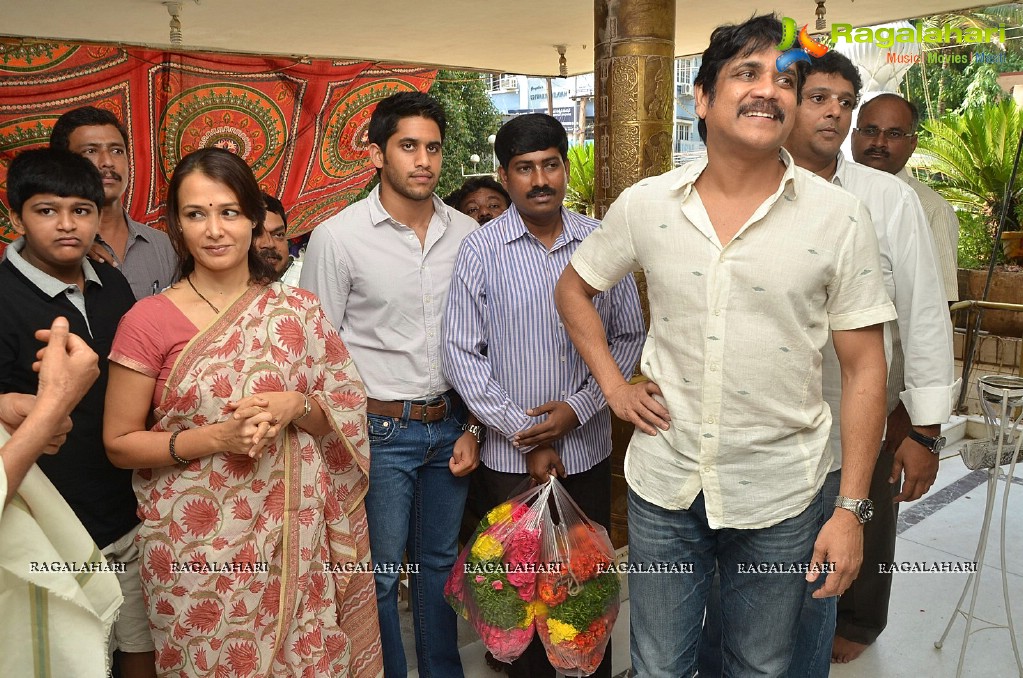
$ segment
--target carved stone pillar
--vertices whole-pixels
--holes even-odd
[[[595,0],[595,215],[601,219],[620,192],[645,177],[663,173],[671,169],[672,131],[674,116],[674,36],[676,0]],[[612,488],[612,540],[617,548],[627,543],[627,487],[624,477],[624,455],[633,427],[613,417]],[[646,302],[645,281],[637,275],[645,318],[649,319],[649,309]]]

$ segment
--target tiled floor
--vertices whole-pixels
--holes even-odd
[[[941,678],[955,676],[965,624],[963,618],[957,620],[942,650],[934,647],[954,609],[968,575],[955,573],[929,574],[895,574],[888,628],[880,639],[851,664],[833,665],[831,675],[836,678]],[[924,499],[902,507],[896,557],[898,561],[923,562],[973,562],[984,511],[986,483],[983,476],[966,468],[958,453],[960,443],[943,453],[936,484]],[[975,631],[985,621],[1005,623],[1001,584],[999,534],[1003,481],[999,487],[975,614],[974,630],[969,641],[963,677],[1006,678],[1017,674],[1008,632],[1004,629]],[[1006,570],[1015,617],[1017,642],[1023,651],[1023,468],[1018,468],[1009,500],[1007,529]],[[463,629],[461,654],[466,678],[496,678],[483,661],[484,648],[467,626]],[[615,675],[629,670],[628,639],[629,605],[625,601],[613,635]],[[413,667],[415,662],[411,630],[407,624],[406,649]],[[419,676],[413,669],[409,676]]]

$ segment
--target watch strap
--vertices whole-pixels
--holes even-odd
[[[928,449],[934,453],[938,453],[944,444],[944,439],[941,435],[934,437],[928,436],[919,432],[914,429],[910,428],[908,435],[908,437]]]

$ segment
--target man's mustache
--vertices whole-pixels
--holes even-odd
[[[272,260],[281,261],[283,257],[275,250],[265,249],[261,249],[259,252],[260,256],[266,260]]]
[[[785,117],[785,113],[776,103],[769,101],[758,102],[760,101],[741,105],[738,111],[738,115],[741,116],[747,113],[755,112],[760,113],[767,113],[773,116],[780,122],[784,122]]]
[[[533,189],[528,192],[526,196],[527,199],[539,197],[544,196],[552,196],[556,195],[556,191],[552,188],[548,186],[542,186]]]

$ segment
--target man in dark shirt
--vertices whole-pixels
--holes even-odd
[[[111,634],[122,653],[122,676],[155,676],[152,641],[141,597],[141,587],[132,542],[139,522],[130,471],[115,468],[106,457],[101,428],[107,377],[107,358],[119,320],[136,300],[124,275],[106,264],[86,260],[98,229],[104,194],[100,172],[87,160],[70,152],[51,148],[25,151],[11,163],[7,178],[11,220],[21,238],[9,246],[6,260],[0,263],[0,287],[14,303],[8,304],[0,331],[0,392],[36,393],[39,376],[31,369],[40,345],[33,333],[50,326],[57,316],[67,317],[71,332],[81,337],[99,357],[100,376],[71,414],[73,427],[58,455],[41,457],[37,463],[66,500],[108,560],[127,566],[118,574],[126,602]],[[141,618],[131,610],[141,609]]]
[[[99,229],[90,254],[93,260],[106,262],[118,268],[127,279],[137,299],[156,294],[177,280],[177,257],[166,233],[133,220],[124,207],[123,197],[128,187],[130,174],[128,133],[116,116],[105,110],[87,106],[65,112],[55,123],[50,139],[51,147],[70,151],[86,158],[100,170],[104,195]]]

